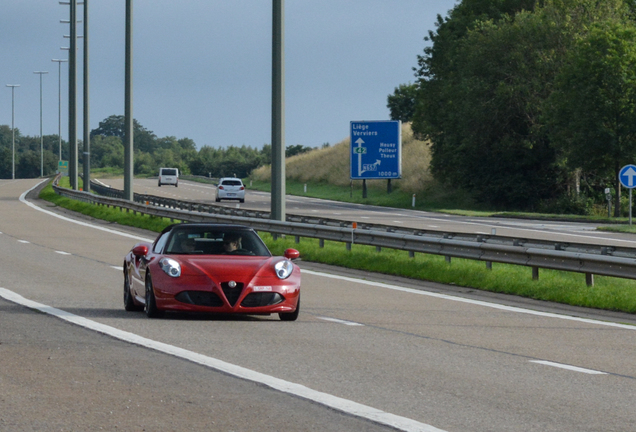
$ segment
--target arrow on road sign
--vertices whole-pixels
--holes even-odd
[[[631,167],[629,167],[629,169],[621,175],[628,178],[628,186],[630,187],[634,186],[634,178],[636,175],[636,171]]]
[[[362,156],[363,152],[366,152],[366,148],[362,147],[362,144],[364,144],[364,140],[361,139],[363,138],[357,138],[359,139],[354,142],[359,146],[355,150],[358,155],[358,176],[359,176],[364,172],[362,169]]]

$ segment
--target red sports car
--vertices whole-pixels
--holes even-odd
[[[166,311],[183,311],[220,313],[265,314],[278,313],[282,321],[295,321],[299,315],[301,278],[300,269],[290,261],[299,257],[299,251],[287,248],[284,257],[274,257],[254,230],[245,226],[233,225],[187,223],[171,225],[165,229],[152,244],[145,242],[136,244],[126,256],[123,264],[124,282],[124,304],[127,311],[144,310],[148,317],[159,317]]]

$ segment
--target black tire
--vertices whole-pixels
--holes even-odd
[[[290,313],[279,313],[279,317],[281,321],[296,321],[299,315],[300,307],[300,293],[297,304],[297,307],[295,311]]]
[[[240,203],[244,203],[246,201],[244,199],[240,199]]]
[[[220,202],[221,200],[221,199],[217,197],[215,200],[216,202]]]
[[[159,181],[158,186],[159,187],[161,187],[161,183]]]
[[[130,284],[129,280],[128,271],[124,269],[124,285],[123,294],[124,306],[126,311],[141,311],[143,308],[135,304],[133,298],[132,294],[130,290]]]
[[[145,287],[146,295],[144,310],[148,318],[158,318],[163,316],[163,311],[159,310],[156,305],[156,301],[153,288],[151,275],[148,273],[146,277]]]
[[[179,182],[175,183],[175,187],[178,187],[178,183]]]

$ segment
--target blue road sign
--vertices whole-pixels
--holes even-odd
[[[350,155],[351,179],[396,179],[401,178],[401,121],[352,121],[350,128],[351,148]]]
[[[631,189],[636,187],[636,166],[631,164],[625,166],[620,170],[619,175],[619,180],[624,187]]]

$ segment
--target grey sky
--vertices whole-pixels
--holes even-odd
[[[134,118],[159,137],[171,136],[192,138],[198,146],[226,147],[230,145],[259,147],[271,141],[271,0],[134,0]],[[326,142],[334,144],[347,137],[350,120],[388,120],[387,97],[401,83],[414,82],[413,68],[425,45],[424,37],[433,29],[437,14],[444,16],[456,4],[454,0],[286,0],[285,5],[286,145],[319,146]],[[0,10],[0,86],[0,124],[11,125],[11,89],[4,84],[21,84],[15,91],[15,126],[25,135],[39,136],[39,78],[33,71],[50,71],[43,78],[44,110],[44,134],[58,134],[58,65],[50,59],[68,58],[68,51],[59,50],[70,42],[62,37],[69,34],[68,24],[61,24],[59,19],[68,19],[69,7],[61,5],[55,0],[3,0]],[[89,18],[91,130],[101,121],[112,114],[122,115],[124,110],[124,0],[89,0]],[[65,62],[62,66],[62,138],[68,139],[67,100],[67,66]],[[79,121],[81,138],[81,62],[78,68]],[[78,61],[82,60],[80,39]]]

